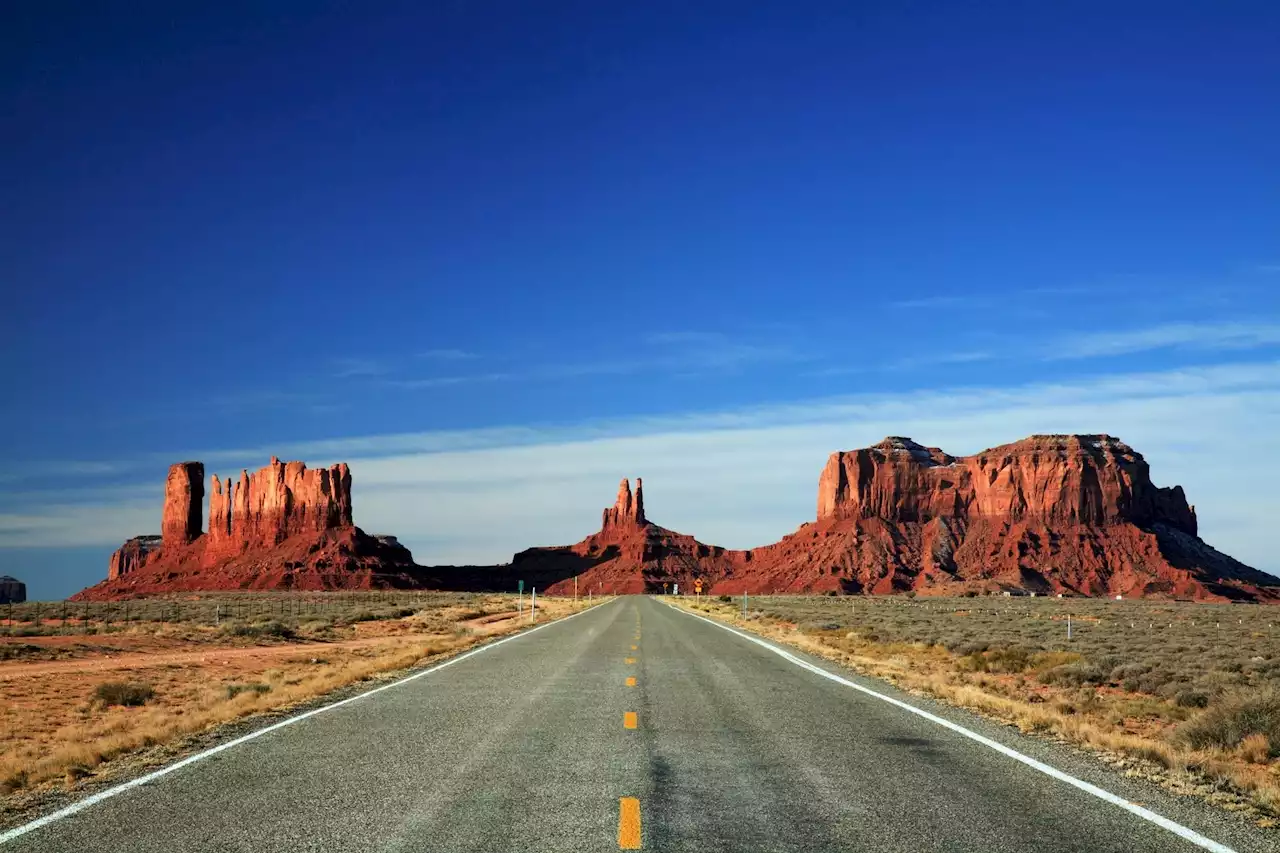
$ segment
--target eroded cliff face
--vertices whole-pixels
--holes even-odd
[[[1101,595],[1266,599],[1280,595],[1277,579],[1244,565],[1199,540],[1196,516],[1181,487],[1155,487],[1142,454],[1109,435],[1039,435],[966,457],[956,457],[902,437],[890,437],[871,447],[832,454],[819,479],[817,520],[773,545],[755,551],[759,566],[790,586],[805,582],[852,592],[1007,590]]]
[[[202,525],[204,486],[204,465],[200,462],[181,462],[171,466],[166,480],[165,501],[162,513],[162,539],[169,546],[178,546],[188,544],[202,534]]]
[[[340,463],[329,468],[307,469],[304,463],[297,461],[285,463],[273,456],[270,464],[251,474],[246,469],[234,484],[229,478],[224,482],[215,474],[211,480],[209,548],[221,555],[278,544],[295,535],[352,527],[351,476],[347,463]]]
[[[163,537],[157,536],[139,536],[126,541],[119,549],[112,554],[109,562],[108,579],[114,580],[142,568],[161,547]]]
[[[162,513],[162,536],[138,536],[126,542],[110,559],[107,581],[80,593],[81,598],[103,598],[181,590],[253,588],[362,588],[380,583],[379,574],[393,573],[397,585],[413,584],[402,575],[414,569],[410,553],[391,537],[369,537],[353,525],[350,470],[345,462],[323,469],[308,469],[303,462],[282,462],[274,456],[269,465],[251,474],[243,470],[237,483],[213,475],[210,481],[210,520],[208,533],[202,532],[204,465],[199,462],[176,463],[169,470]]]
[[[1033,520],[1051,524],[1113,525],[1128,522],[1144,527],[1160,522],[1194,536],[1198,533],[1195,516],[1180,487],[1161,489],[1151,483],[1149,469],[1143,457],[1126,444],[1108,435],[1039,435],[968,457],[953,457],[936,448],[925,448],[908,438],[891,437],[869,448],[831,454],[819,480],[818,523],[844,518],[879,518],[892,522],[916,523],[937,519],[1003,518],[1012,521]]]

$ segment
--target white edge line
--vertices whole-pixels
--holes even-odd
[[[390,683],[382,685],[359,694],[288,718],[193,755],[157,770],[87,797],[61,809],[0,834],[0,846],[28,833],[80,812],[98,803],[137,787],[147,784],[180,769],[284,727],[410,682],[512,641],[525,637],[551,626],[561,624],[575,617],[591,611],[602,605],[596,604],[575,613],[481,646],[458,655],[426,669]]]
[[[789,652],[761,639],[724,624],[668,603],[675,610],[701,620],[763,647],[797,665],[818,675],[900,708],[979,743],[1051,777],[1125,810],[1178,836],[1189,842],[1214,853],[1237,853],[1230,848],[1150,810],[1132,803],[1106,790],[1075,777],[962,726],[919,708],[856,683],[808,662]]]

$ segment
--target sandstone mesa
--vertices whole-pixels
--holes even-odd
[[[295,589],[307,590],[412,587],[419,584],[410,552],[390,537],[368,535],[353,524],[351,506],[351,475],[345,463],[322,469],[307,469],[303,462],[282,462],[273,457],[269,465],[253,473],[242,471],[237,482],[211,477],[209,494],[210,516],[208,533],[202,530],[204,467],[199,461],[171,465],[166,483],[161,536],[137,536],[124,543],[110,558],[107,580],[77,594],[76,599],[110,599],[175,591]]]
[[[26,601],[26,588],[23,582],[11,576],[5,575],[0,577],[0,604],[18,603],[22,603]]]
[[[278,461],[234,483],[211,478],[209,533],[201,532],[204,466],[197,462],[178,463],[168,473],[161,535],[132,538],[111,557],[108,580],[79,594],[93,599],[194,589],[353,589],[402,587],[469,590],[511,590],[519,580],[553,594],[594,591],[624,593],[655,592],[674,582],[689,590],[695,577],[703,579],[705,590],[717,593],[813,592],[950,594],[996,592],[1280,602],[1280,581],[1211,548],[1199,538],[1196,516],[1180,487],[1156,488],[1142,454],[1109,435],[1039,435],[959,458],[902,437],[890,437],[871,447],[833,453],[819,476],[816,519],[776,543],[749,550],[729,550],[659,526],[646,518],[642,482],[621,481],[615,502],[602,512],[601,529],[573,546],[527,548],[503,566],[419,567],[393,538],[368,536],[353,525],[348,466],[309,470],[301,462]]]

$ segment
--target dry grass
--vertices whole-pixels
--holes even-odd
[[[1250,809],[1263,825],[1274,825],[1280,805],[1280,610],[1257,606],[1066,599],[944,599],[784,597],[750,597],[744,618],[740,599],[678,603],[838,661],[912,691],[925,693],[1013,724],[1027,732],[1047,734],[1093,748],[1130,774],[1151,776],[1179,791],[1202,793],[1225,807]]]
[[[282,710],[353,683],[380,678],[525,626],[528,618],[516,620],[514,595],[435,594],[412,602],[371,602],[348,597],[349,607],[334,601],[322,619],[317,612],[284,613],[276,595],[270,605],[259,605],[257,620],[219,618],[215,624],[134,621],[104,642],[99,634],[28,636],[21,644],[25,654],[0,657],[0,682],[7,700],[0,708],[0,794],[5,794],[0,821],[20,807],[22,797],[52,786],[74,787],[89,778],[109,778],[127,771],[125,758],[149,747],[168,744],[256,714]],[[550,597],[540,601],[539,622],[581,609],[586,603]]]

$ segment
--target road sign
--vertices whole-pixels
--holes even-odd
[[[695,589],[695,593],[699,595],[702,593],[702,578],[698,578],[694,580]]]
[[[518,593],[523,594],[524,580],[518,580]]]

